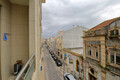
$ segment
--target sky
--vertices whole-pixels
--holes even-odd
[[[106,20],[111,19],[116,17],[120,17],[120,0],[46,0],[46,3],[42,4],[42,36],[45,38],[54,37],[58,32],[59,31],[64,31],[70,29],[74,27],[81,26],[89,28],[89,29]]]

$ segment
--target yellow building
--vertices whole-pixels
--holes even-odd
[[[28,76],[24,76],[25,78],[25,80],[31,78],[35,80],[40,80],[39,74],[40,72],[40,55],[41,37],[41,29],[42,11],[42,2],[46,2],[43,0],[0,0],[0,37],[0,80],[14,80],[15,76],[13,76],[14,70],[14,64],[20,60],[23,65],[27,65],[26,63],[28,62],[29,64],[30,74],[29,73],[25,75],[28,75],[32,74],[29,78]],[[30,61],[29,63],[29,59]],[[36,66],[33,66],[34,65]]]
[[[63,58],[62,49],[62,45],[63,35],[63,31],[59,31],[57,35],[56,36],[56,53],[59,59],[62,60]]]

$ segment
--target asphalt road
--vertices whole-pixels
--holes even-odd
[[[46,49],[46,45],[43,46],[44,52],[44,58],[46,66],[47,72],[48,80],[62,80],[62,78],[59,73],[57,69],[57,67],[49,52],[47,48]]]

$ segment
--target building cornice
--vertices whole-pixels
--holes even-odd
[[[76,56],[80,57],[83,56],[79,54],[69,50],[65,49],[63,49],[63,51],[68,52]]]

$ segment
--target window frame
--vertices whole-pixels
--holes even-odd
[[[100,53],[99,54],[100,49],[99,51],[100,47],[100,45],[94,44],[90,45],[92,44],[87,44],[86,49],[87,47],[87,51],[85,52],[87,52],[86,56],[95,60],[99,61],[99,57]],[[98,51],[98,58],[96,58],[96,48]],[[89,52],[91,49],[91,55],[90,57]]]
[[[115,57],[117,57],[117,55],[118,54],[120,58],[120,52],[117,52]],[[118,65],[120,66],[120,62],[119,64],[117,64],[117,58],[116,59],[116,64]]]
[[[114,27],[108,30],[108,35],[111,36],[112,36],[111,33],[112,30],[114,30],[114,35],[116,36],[120,36],[120,28]],[[116,31],[118,31],[118,35],[116,35]]]
[[[109,55],[108,60],[109,65],[120,68],[120,65],[116,64],[116,54],[119,53],[120,55],[120,52],[114,51],[110,51],[109,49],[113,49],[115,48],[110,48],[107,50],[109,50],[108,53],[108,57]],[[111,62],[111,53],[115,54],[114,55],[114,63]],[[120,48],[116,48],[115,49],[119,49]]]

